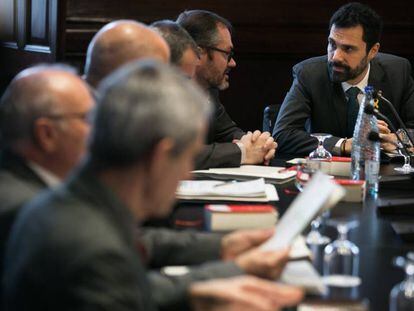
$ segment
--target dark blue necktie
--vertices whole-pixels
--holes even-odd
[[[347,97],[348,95],[347,116],[347,137],[351,138],[353,137],[354,129],[359,109],[359,104],[358,99],[357,97],[361,90],[357,87],[351,87],[346,91]]]

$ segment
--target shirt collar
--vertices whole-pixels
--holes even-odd
[[[62,183],[61,179],[51,172],[33,162],[29,161],[27,164],[39,177],[49,188],[53,188],[58,186]]]
[[[368,85],[368,81],[370,70],[370,63],[368,63],[368,69],[364,77],[358,84],[354,85],[350,84],[347,82],[342,82],[341,85],[344,92],[345,92],[352,87],[358,87],[362,93],[363,92],[364,92],[365,87]]]

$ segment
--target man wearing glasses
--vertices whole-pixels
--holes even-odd
[[[189,33],[200,48],[200,64],[197,69],[195,79],[202,88],[207,91],[215,107],[213,118],[210,123],[206,146],[196,161],[196,168],[204,168],[226,166],[238,166],[242,164],[267,164],[274,155],[277,145],[269,134],[258,131],[246,133],[239,128],[226,112],[218,97],[218,91],[227,89],[229,85],[229,73],[236,65],[233,55],[233,45],[231,36],[232,28],[230,22],[214,13],[202,10],[190,10],[180,14],[176,21]]]
[[[2,272],[4,247],[14,219],[20,207],[44,189],[57,186],[80,160],[86,149],[86,141],[90,128],[87,117],[94,104],[92,97],[86,84],[68,67],[50,66],[39,66],[24,70],[10,84],[0,101],[0,139],[1,143],[0,166],[0,270]]]

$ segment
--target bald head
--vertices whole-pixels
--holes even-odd
[[[23,71],[11,82],[1,99],[0,106],[0,134],[2,146],[9,149],[30,161],[35,162],[59,176],[63,177],[75,166],[86,149],[86,141],[89,130],[89,125],[84,118],[93,107],[94,103],[87,85],[72,71],[56,66],[37,66]]]
[[[85,69],[86,81],[93,86],[96,87],[102,79],[118,68],[127,63],[136,60],[147,58],[151,58],[168,64],[170,57],[170,51],[168,45],[160,35],[146,25],[130,20],[119,20],[111,23],[103,27],[93,38],[88,48]]]

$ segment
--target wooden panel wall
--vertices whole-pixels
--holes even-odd
[[[169,1],[146,0],[0,0],[12,3],[32,3],[27,44],[49,47],[51,58],[70,63],[82,69],[87,45],[97,30],[110,21],[118,19],[135,19],[147,24],[160,19],[175,19],[182,10],[197,8],[211,10],[227,18],[233,23],[235,30],[233,41],[235,45],[237,67],[231,74],[230,88],[222,93],[222,100],[235,121],[244,129],[253,129],[261,127],[263,109],[265,105],[282,101],[291,84],[291,67],[297,62],[308,57],[325,54],[326,49],[327,27],[330,16],[339,6],[349,1],[333,0],[220,0],[201,0],[197,1],[183,0]],[[414,29],[413,6],[410,1],[397,0],[391,1],[364,1],[373,7],[384,19],[385,27],[382,42],[382,51],[389,52],[406,57],[414,62]],[[50,35],[51,28],[56,30],[55,36]],[[46,17],[47,22],[41,22]]]
[[[0,63],[1,68],[0,87],[2,87],[20,70],[33,64],[45,62],[53,62],[57,59],[59,34],[62,30],[59,18],[59,5],[66,4],[58,0],[1,0],[0,9],[0,31],[0,50],[1,54]]]

